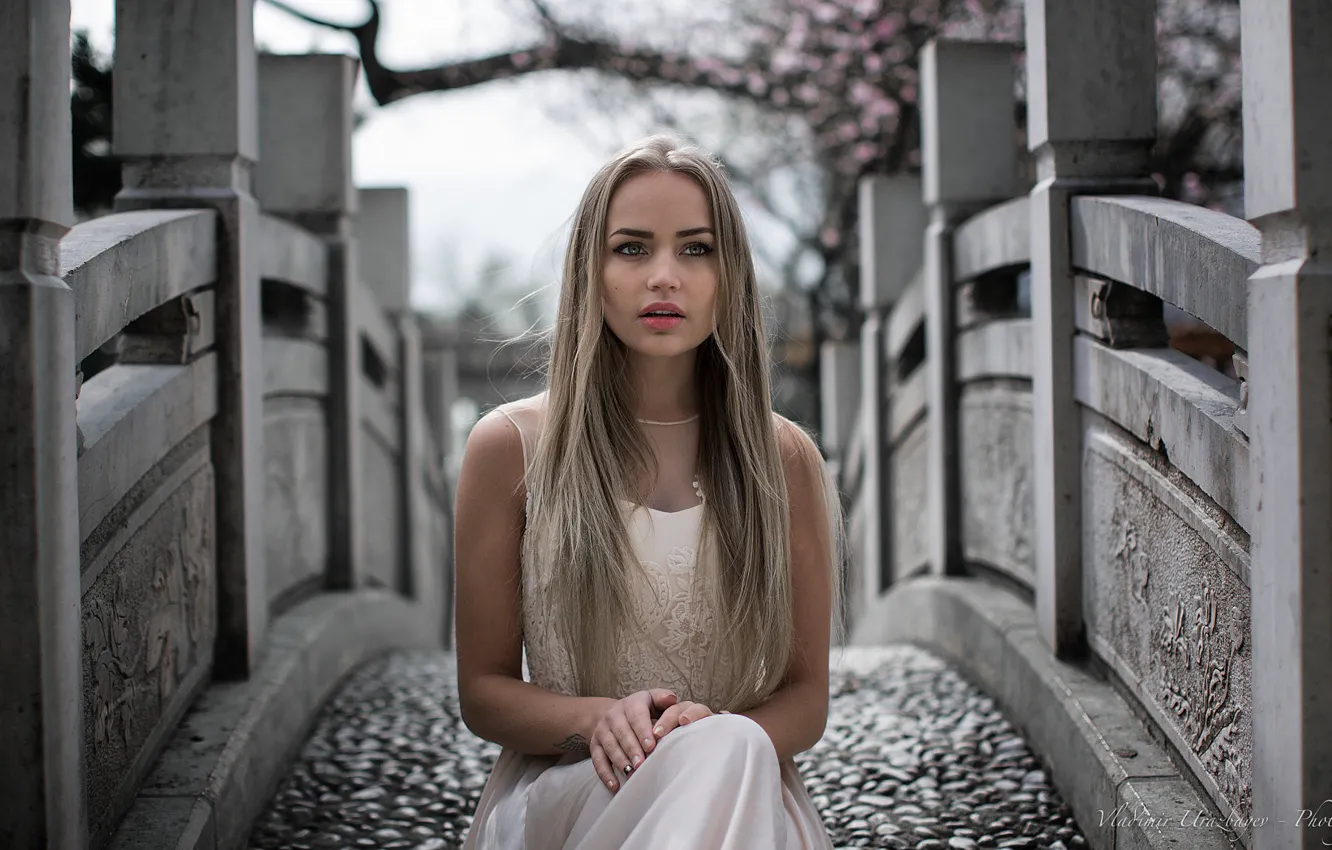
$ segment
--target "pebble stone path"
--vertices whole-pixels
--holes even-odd
[[[987,698],[939,658],[911,646],[835,650],[830,719],[823,740],[797,760],[836,847],[911,848],[918,850],[967,850],[971,848],[1086,848],[1086,840],[1024,741]],[[449,850],[460,845],[498,747],[473,737],[460,722],[452,657],[444,652],[396,653],[364,666],[349,677],[317,719],[308,741],[249,837],[249,850],[316,850],[322,848],[392,850]]]

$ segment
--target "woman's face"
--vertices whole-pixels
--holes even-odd
[[[602,286],[605,321],[615,335],[635,354],[654,357],[671,357],[694,351],[714,330],[718,275],[714,226],[705,192],[691,177],[673,172],[643,172],[624,181],[613,194],[608,212]]]

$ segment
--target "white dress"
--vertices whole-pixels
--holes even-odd
[[[734,850],[749,849],[831,850],[829,838],[792,759],[779,760],[770,740],[758,724],[742,715],[716,715],[671,731],[614,794],[602,784],[585,753],[537,757],[503,749],[483,792],[463,850]],[[711,704],[708,683],[726,675],[729,664],[709,647],[713,613],[707,588],[716,567],[698,554],[702,505],[670,513],[624,503],[631,540],[643,569],[634,591],[633,610],[642,640],[621,650],[617,667],[620,696],[653,687],[670,688],[682,699]],[[531,681],[546,689],[565,694],[575,693],[567,657],[535,603],[546,581],[524,562],[522,579],[524,648]],[[500,406],[521,433],[525,459],[531,458],[540,426],[542,395]]]

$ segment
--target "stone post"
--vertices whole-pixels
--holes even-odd
[[[59,276],[59,241],[73,222],[69,96],[69,0],[15,0],[0,7],[0,79],[8,82],[0,91],[0,553],[0,669],[4,683],[0,690],[0,795],[0,846],[17,850],[85,847],[87,827],[83,785],[82,651],[76,441],[74,335],[75,312],[72,292]]]
[[[261,159],[257,171],[256,194],[265,211],[288,219],[322,237],[329,249],[328,316],[329,397],[329,554],[326,583],[330,589],[354,589],[364,568],[360,455],[360,406],[357,398],[361,372],[359,327],[355,313],[356,246],[351,234],[351,219],[358,198],[352,183],[351,137],[353,124],[351,98],[358,67],[355,59],[339,55],[262,56],[259,63]]]
[[[851,617],[868,608],[887,587],[891,579],[892,507],[888,434],[891,422],[888,409],[892,367],[885,359],[885,338],[889,312],[920,267],[925,216],[919,180],[911,176],[873,176],[862,178],[859,187],[859,211],[861,278],[860,304],[865,316],[861,332],[861,414],[865,469],[861,487],[865,521],[862,564],[856,565],[860,587],[849,587],[849,593],[858,593],[850,607]]]
[[[457,400],[459,392],[458,357],[456,347],[457,332],[453,326],[443,327],[436,326],[430,335],[430,342],[423,353],[423,401],[436,444],[437,456],[434,463],[441,466],[453,450],[452,404]]]
[[[1069,198],[1076,193],[1155,193],[1155,184],[1145,177],[1157,123],[1156,98],[1155,0],[1026,0],[1026,29],[1029,117],[1028,144],[1036,159],[1038,183],[1031,192],[1031,267],[1033,402],[1034,549],[1037,621],[1043,639],[1061,656],[1075,655],[1086,649],[1082,610],[1081,497],[1082,423],[1074,394],[1073,341],[1075,333],[1074,288],[1070,263]]]
[[[454,432],[452,423],[454,402],[459,396],[458,360],[455,328],[435,326],[429,335],[430,342],[422,353],[422,397],[426,412],[426,419],[434,436],[436,453],[430,460],[436,470],[442,489],[441,515],[437,521],[444,523],[446,540],[452,542],[453,502],[452,482],[449,475],[447,462],[453,452]],[[444,551],[435,553],[440,584],[439,600],[442,605],[440,631],[445,647],[452,648],[454,571],[452,545],[448,545]]]
[[[1251,276],[1248,302],[1251,463],[1255,521],[1252,534],[1253,745],[1253,812],[1268,819],[1254,828],[1254,848],[1315,848],[1331,844],[1332,731],[1327,724],[1332,697],[1332,472],[1332,380],[1329,363],[1329,340],[1332,335],[1332,116],[1326,95],[1332,84],[1332,7],[1323,0],[1242,0],[1244,154],[1246,215],[1263,233],[1263,266]],[[1300,823],[1299,810],[1313,811],[1315,818]]]
[[[403,514],[400,518],[404,569],[401,591],[434,606],[437,576],[426,574],[430,560],[422,545],[430,532],[430,520],[418,486],[426,464],[433,461],[425,456],[425,441],[419,427],[418,411],[424,408],[421,339],[420,327],[410,305],[411,265],[409,222],[409,196],[406,188],[388,187],[360,189],[360,208],[353,224],[360,253],[360,281],[376,294],[376,299],[391,316],[399,331],[399,408],[401,439],[399,486],[402,493]]]
[[[123,160],[123,188],[116,201],[116,209],[213,207],[221,218],[216,308],[219,412],[211,424],[210,439],[216,482],[218,625],[215,671],[222,677],[245,677],[252,671],[267,627],[267,582],[265,569],[262,329],[257,234],[259,210],[251,191],[251,171],[258,153],[255,58],[251,0],[229,0],[183,5],[170,0],[118,0],[114,89],[114,153]]]
[[[927,458],[930,564],[935,574],[956,574],[962,567],[962,532],[958,422],[958,390],[955,380],[955,290],[952,267],[953,233],[958,223],[988,205],[1011,197],[1016,177],[1015,71],[1013,49],[1008,44],[933,40],[925,46],[921,56],[921,140],[925,202],[931,215],[924,240],[928,426]]]
[[[854,429],[854,421],[859,412],[861,389],[861,356],[859,340],[831,340],[823,342],[820,366],[821,432],[826,453],[840,466],[844,463]]]
[[[359,210],[354,222],[359,248],[359,278],[377,297],[378,302],[391,314],[402,314],[410,311],[411,268],[408,189],[399,187],[377,187],[359,189]]]

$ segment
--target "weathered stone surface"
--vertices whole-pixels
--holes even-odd
[[[999,569],[1026,582],[1032,581],[1033,558],[1031,397],[1029,387],[1005,382],[976,384],[963,388],[960,406],[960,437],[963,514],[963,557]]]
[[[92,835],[105,835],[123,811],[147,768],[154,748],[185,706],[211,658],[215,632],[213,477],[211,466],[204,464],[164,501],[144,505],[154,513],[111,560],[83,599],[84,731],[87,750],[89,826]]]
[[[986,322],[957,335],[957,381],[964,382],[994,378],[1012,378],[1029,379],[1032,373],[1030,320],[1026,318],[1006,318]]]
[[[363,491],[362,531],[364,535],[365,567],[363,575],[368,584],[395,589],[399,586],[403,559],[402,542],[402,489],[399,483],[400,469],[397,454],[384,445],[375,431],[362,427],[360,436],[361,484]]]
[[[90,534],[138,481],[163,459],[172,448],[218,414],[217,357],[210,353],[185,366],[119,365],[111,367],[86,384],[78,406],[78,425],[85,442],[79,457],[79,511],[81,538]]]
[[[135,319],[171,299],[215,280],[218,262],[216,248],[217,216],[212,210],[147,210],[117,213],[93,219],[75,226],[61,242],[61,272],[76,295],[76,327],[75,358],[81,361]]]
[[[265,336],[263,343],[265,376],[264,387],[266,397],[277,396],[301,396],[318,397],[327,396],[329,389],[329,359],[326,347],[318,342],[275,336]]]
[[[1157,469],[1149,453],[1121,432],[1093,425],[1089,428],[1085,458],[1084,536],[1086,613],[1090,643],[1127,683],[1184,756],[1220,809],[1246,820],[1250,813],[1252,734],[1248,707],[1251,703],[1250,595],[1232,562],[1247,562],[1246,542],[1228,536],[1192,496]]]
[[[272,398],[265,401],[266,492],[265,511],[268,573],[268,597],[271,606],[289,591],[322,575],[326,567],[328,552],[328,432],[323,404],[314,399]]]
[[[1101,414],[1162,454],[1245,530],[1252,526],[1254,509],[1251,497],[1249,442],[1234,427],[1234,415],[1239,406],[1240,383],[1175,350],[1114,350],[1084,336],[1074,342],[1075,392],[1080,403]]]
[[[988,208],[959,225],[954,234],[953,261],[954,281],[966,281],[988,272],[1027,264],[1030,260],[1030,198],[1025,195]]]
[[[926,442],[929,435],[922,422],[893,448],[891,459],[890,485],[892,496],[892,577],[897,581],[925,565],[928,557],[928,541],[929,525],[927,513]]]
[[[1160,197],[1076,197],[1070,204],[1071,254],[1073,265],[1105,279],[1125,282],[1158,296],[1216,329],[1241,348],[1248,350],[1246,312],[1248,278],[1259,266],[1261,249],[1259,231],[1246,221],[1196,205]]]
[[[326,296],[328,285],[328,247],[322,238],[276,215],[262,215],[260,219],[260,270],[263,279],[281,281],[319,296]]]

